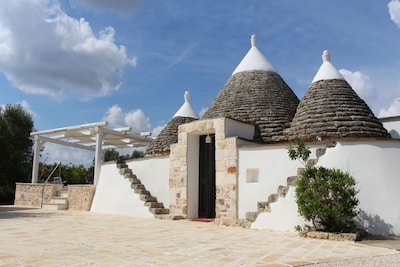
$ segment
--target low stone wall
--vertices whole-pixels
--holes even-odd
[[[321,239],[325,239],[339,241],[357,241],[361,240],[361,233],[335,233],[325,232],[311,231],[301,232],[298,234],[302,237],[311,238]]]
[[[16,183],[16,190],[15,194],[14,205],[18,206],[33,207],[42,207],[42,194],[43,196],[43,204],[47,204],[51,203],[51,199],[57,194],[57,191],[62,189],[62,185],[55,184],[31,183]],[[88,211],[90,210],[95,191],[95,185],[67,185],[68,195],[68,209],[73,210],[79,210]]]
[[[90,210],[94,195],[95,191],[95,186],[93,185],[69,185],[68,188],[68,204],[69,202],[68,208],[71,210],[79,210],[88,211]]]
[[[15,196],[14,205],[20,206],[33,207],[42,207],[42,195],[43,197],[43,204],[50,203],[52,197],[55,196],[59,185],[51,184],[41,184],[37,183],[33,184],[29,183],[16,183],[16,189]]]

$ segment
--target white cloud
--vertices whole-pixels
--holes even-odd
[[[387,6],[388,6],[390,17],[393,22],[396,23],[399,28],[400,28],[400,1],[398,0],[393,0],[389,2]]]
[[[349,70],[344,69],[340,69],[339,72],[343,75],[346,80],[362,99],[367,102],[371,101],[376,98],[377,94],[375,88],[374,89],[371,79],[370,81],[370,77],[358,71],[353,72]]]
[[[165,128],[166,125],[160,125],[162,126],[158,126],[153,129],[152,132],[151,131],[153,137],[157,137],[161,131]]]
[[[125,47],[114,43],[114,29],[110,27],[105,28],[97,35],[93,33],[90,24],[82,18],[78,20],[67,15],[56,1],[46,0],[34,0],[32,1],[3,1],[0,7],[0,69],[11,83],[20,89],[28,93],[55,96],[61,95],[65,92],[74,91],[90,97],[104,95],[119,88],[121,75],[124,68],[129,65],[134,66],[136,62],[135,58],[128,57]]]
[[[17,104],[20,104],[23,109],[27,112],[31,114],[33,118],[35,118],[39,116],[32,110],[30,105],[27,101],[23,100]]]
[[[105,118],[103,116],[103,120],[107,121],[111,127],[123,127],[130,126],[132,132],[142,132],[150,130],[151,126],[149,122],[149,118],[145,115],[143,111],[139,109],[128,111],[130,112],[124,113],[118,105],[114,105],[107,110]]]
[[[73,2],[84,7],[92,9],[99,11],[103,11],[110,12],[122,15],[128,15],[130,14],[137,9],[139,5],[144,1],[140,0],[111,0],[113,1],[107,0],[74,0]]]
[[[378,117],[382,117],[399,116],[400,114],[400,97],[395,99],[394,99],[390,106],[386,109],[382,108],[379,112],[379,113]]]

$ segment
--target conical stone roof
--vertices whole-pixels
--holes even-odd
[[[291,121],[295,113],[299,100],[294,93],[257,48],[254,34],[251,40],[252,47],[235,70],[212,103],[203,115],[202,119],[206,119],[222,117],[227,117],[248,123],[254,124],[256,128],[254,140],[264,142],[280,141],[285,139],[284,130],[289,127]]]
[[[170,151],[170,145],[178,142],[178,127],[182,124],[188,123],[198,119],[198,116],[190,104],[189,100],[191,96],[187,90],[184,95],[185,102],[155,139],[151,142],[147,148],[145,157],[158,156],[169,155]]]
[[[339,138],[363,137],[370,138],[385,138],[390,136],[379,120],[374,115],[366,103],[361,99],[330,62],[330,56],[328,51],[324,51],[323,56],[323,62],[312,83],[304,96],[300,102],[290,127],[289,134],[291,139],[298,137],[307,140],[315,140],[318,136],[324,139]]]

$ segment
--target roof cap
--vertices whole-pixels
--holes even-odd
[[[252,35],[251,38],[251,48],[236,68],[232,74],[232,75],[239,72],[256,70],[275,71],[274,67],[273,67],[256,46],[256,35]]]
[[[331,56],[328,50],[324,50],[322,56],[323,62],[314,78],[311,83],[313,83],[320,80],[324,80],[337,79],[344,80],[344,78],[330,61]]]
[[[184,103],[180,108],[175,114],[173,117],[188,117],[197,119],[199,118],[197,114],[194,110],[189,102],[190,98],[190,94],[189,91],[185,91],[184,96]]]

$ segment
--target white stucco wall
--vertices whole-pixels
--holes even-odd
[[[255,126],[250,124],[245,123],[227,118],[226,117],[225,124],[225,133],[226,137],[230,137],[237,136],[245,139],[252,140],[254,136],[255,128]]]
[[[295,187],[290,187],[289,190],[284,198],[279,198],[277,202],[270,204],[271,210],[273,212],[263,212],[259,214],[255,222],[251,226],[252,229],[267,229],[281,231],[288,231],[295,232],[294,226],[298,225],[302,226],[306,224],[305,220],[297,213],[297,206],[295,198]]]
[[[103,164],[101,167],[100,175],[96,190],[90,211],[93,212],[122,215],[126,215],[149,218],[153,217],[152,213],[149,211],[148,207],[144,206],[144,202],[140,200],[139,194],[135,194],[131,186],[130,181],[123,176],[119,174],[119,170],[114,162],[107,164]]]
[[[326,154],[320,160],[318,164],[322,166],[339,168],[350,173],[357,181],[357,187],[359,190],[358,197],[360,201],[361,218],[365,229],[374,234],[391,234],[400,235],[400,166],[399,162],[400,156],[400,141],[396,140],[392,141],[375,141],[366,143],[348,142],[344,142],[338,143],[336,147],[328,149]]]
[[[239,201],[238,210],[238,218],[245,218],[246,212],[253,211],[257,211],[257,202],[262,201],[267,201],[269,195],[277,192],[279,185],[287,185],[287,177],[297,175],[297,169],[304,166],[299,161],[295,160],[293,161],[289,159],[286,145],[264,145],[262,146],[240,148],[238,152],[239,163],[238,164],[239,171],[238,176],[238,197]],[[248,182],[246,178],[246,173],[248,169],[258,169],[259,174],[258,178],[258,182]],[[312,151],[310,158],[315,157],[315,149],[311,149]]]
[[[388,141],[380,141],[358,142],[340,142],[333,148],[328,148],[325,154],[319,159],[318,166],[339,168],[350,173],[357,181],[358,195],[360,202],[360,217],[363,227],[372,234],[395,235],[400,235],[400,165],[398,161],[400,157],[400,141],[396,140]],[[286,147],[266,148],[240,150],[239,175],[239,216],[244,217],[246,211],[256,210],[256,201],[266,201],[269,194],[274,193],[279,184],[285,185],[286,177],[294,174],[297,166],[292,161],[288,161]],[[284,201],[280,200],[271,206],[272,214],[260,214],[252,228],[263,228],[292,231],[294,226],[298,224],[297,209],[292,205],[295,201],[294,195],[289,194]],[[260,178],[259,183],[246,183],[246,168],[259,168]],[[285,212],[279,208],[284,206]],[[309,158],[315,158],[314,153]]]
[[[138,178],[145,185],[146,189],[150,192],[152,196],[157,197],[158,202],[162,202],[165,208],[169,208],[169,164],[170,162],[169,157],[158,157],[156,158],[143,158],[127,162],[128,166]]]

